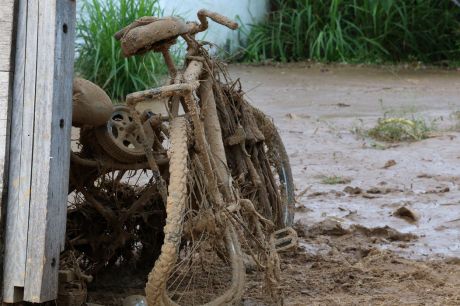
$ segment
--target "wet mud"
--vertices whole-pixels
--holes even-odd
[[[294,65],[266,66],[231,66],[230,71],[235,78],[240,77],[250,102],[274,118],[289,155],[295,180],[297,197],[296,214],[297,228],[302,237],[298,251],[284,255],[282,263],[283,287],[286,305],[354,305],[360,303],[376,305],[460,305],[460,127],[458,113],[460,109],[460,73],[455,71],[406,67],[355,67],[302,63]],[[364,136],[363,131],[372,127],[386,114],[410,118],[422,118],[433,127],[429,138],[418,142],[381,143]],[[260,282],[251,276],[244,305],[265,305]],[[340,178],[328,183],[324,178]]]

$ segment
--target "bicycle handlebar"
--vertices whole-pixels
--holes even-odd
[[[208,18],[219,24],[225,26],[230,29],[235,30],[239,27],[238,23],[218,13],[210,11],[204,9],[200,9],[197,14],[200,23],[194,22],[187,22],[188,32],[190,34],[194,34],[205,31],[209,25],[207,18]],[[156,17],[150,16],[145,16],[135,21],[122,29],[115,34],[114,37],[116,40],[120,40],[124,35],[132,29],[141,26],[143,26],[161,19]]]
[[[197,15],[200,22],[200,26],[195,23],[189,23],[196,25],[196,28],[191,28],[190,33],[193,34],[204,31],[208,28],[208,22],[207,18],[208,18],[219,24],[223,25],[230,29],[235,30],[238,28],[238,23],[218,13],[210,11],[203,9],[202,9],[198,11]]]

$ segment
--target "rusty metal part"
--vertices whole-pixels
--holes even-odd
[[[127,106],[120,105],[115,107],[110,119],[107,121],[106,125],[95,130],[95,134],[98,142],[107,154],[116,160],[123,163],[130,163],[142,161],[146,159],[143,142],[140,135],[139,126],[135,123],[130,110]]]
[[[108,96],[99,86],[87,80],[80,78],[75,78],[73,82],[72,112],[72,125],[77,127],[86,126],[90,126],[97,127],[105,124],[109,119],[113,111],[113,107],[111,99]]]
[[[139,22],[123,31],[121,43],[123,53],[126,57],[138,54],[142,54],[152,50],[155,51],[161,51],[173,44],[178,36],[187,33],[188,29],[185,23],[181,19],[174,17],[166,17],[153,20],[149,23],[143,24]],[[117,36],[122,35],[117,33]]]

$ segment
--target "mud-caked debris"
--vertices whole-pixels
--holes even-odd
[[[388,160],[383,167],[383,169],[387,169],[396,165],[397,164],[395,160]]]
[[[371,194],[386,194],[399,192],[403,192],[403,190],[398,188],[386,187],[372,187],[368,189],[367,188],[366,193]]]
[[[353,195],[357,195],[362,193],[363,192],[361,188],[358,187],[346,186],[343,191],[348,194]]]
[[[308,234],[316,236],[317,235],[343,236],[349,233],[349,230],[345,229],[339,221],[334,219],[328,218],[314,225],[307,230]]]
[[[369,237],[377,237],[385,239],[389,241],[403,241],[408,242],[417,239],[418,237],[417,235],[410,233],[402,233],[388,226],[380,227],[368,228],[361,225],[352,225],[350,228],[350,232],[362,234]]]
[[[332,218],[328,218],[310,227],[304,232],[299,232],[299,237],[306,236],[315,237],[320,235],[327,236],[336,236],[336,237],[348,235],[360,235],[371,238],[380,238],[391,242],[398,241],[408,242],[416,239],[419,237],[411,233],[402,233],[388,226],[370,228],[357,224],[352,225],[348,228],[345,228],[341,222]]]
[[[428,190],[424,193],[431,194],[446,193],[450,191],[450,190],[449,186],[443,185],[439,185],[441,186],[437,186],[434,188]]]
[[[405,220],[410,223],[415,223],[419,221],[420,217],[420,216],[416,211],[411,208],[406,206],[401,206],[403,207],[399,207],[396,211],[393,212],[393,216],[404,219]]]

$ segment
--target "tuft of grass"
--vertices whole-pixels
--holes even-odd
[[[263,62],[272,60],[284,62],[311,59],[322,61],[361,62],[371,62],[376,63],[402,61],[419,61],[433,63],[458,63],[460,59],[460,10],[452,1],[426,0],[309,0],[272,0],[273,9],[265,21],[242,30],[247,37],[244,60],[254,62]]]
[[[460,111],[455,111],[452,115],[453,118],[455,122],[455,124],[453,128],[456,131],[460,131]]]
[[[433,124],[427,124],[425,120],[421,119],[413,119],[411,120],[403,118],[380,118],[376,126],[368,131],[367,134],[371,137],[376,140],[388,142],[413,141],[417,141],[422,140],[428,138],[429,134],[434,128]]]
[[[322,177],[321,182],[322,184],[333,185],[343,184],[347,184],[351,182],[351,179],[346,177],[338,176],[335,175],[331,176],[324,176]]]
[[[116,41],[113,36],[116,32],[142,16],[161,16],[163,13],[157,0],[108,0],[104,1],[92,0],[81,0],[81,7],[77,24],[77,35],[75,68],[76,74],[97,84],[103,88],[113,100],[122,101],[128,93],[159,85],[167,73],[167,69],[160,54],[151,52],[143,56],[136,56],[128,58],[124,58],[121,52],[120,42]]]

